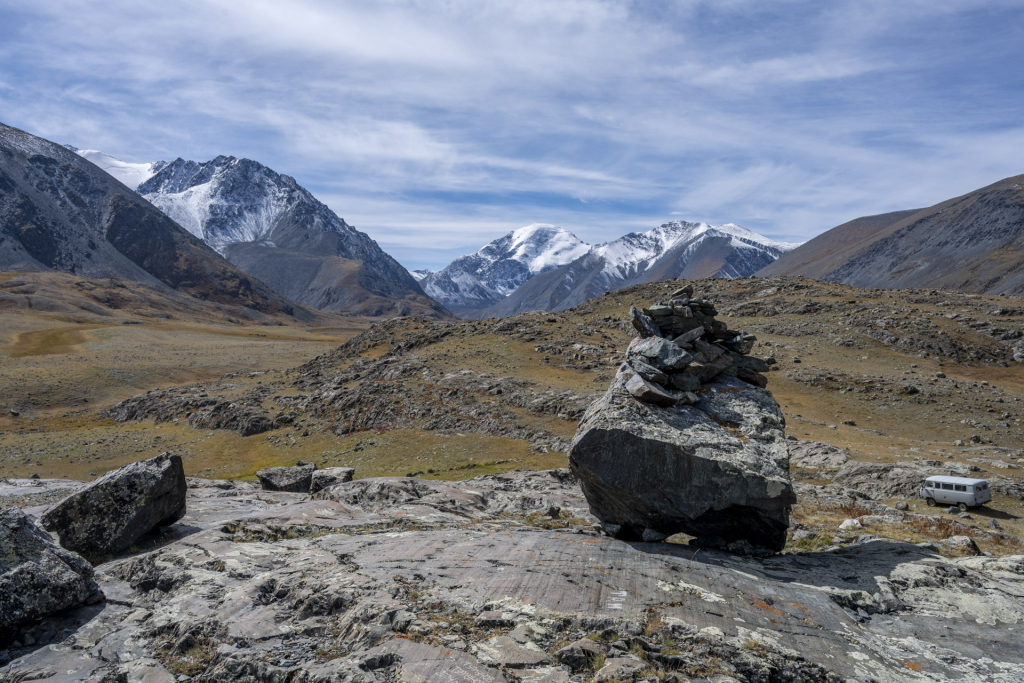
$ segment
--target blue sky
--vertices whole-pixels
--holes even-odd
[[[780,240],[801,241],[856,216],[929,205],[1024,171],[1024,2],[752,1],[605,2],[598,0],[375,0],[371,2],[76,2],[0,0],[0,121],[59,142],[103,151],[130,162],[182,157],[205,161],[221,153],[253,158],[295,178],[410,268],[438,267],[512,229],[538,221],[563,225],[588,242],[601,242],[673,219],[734,222]]]

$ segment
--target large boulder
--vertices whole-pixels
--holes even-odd
[[[769,392],[726,375],[701,388],[695,403],[661,407],[636,400],[626,386],[634,375],[627,365],[617,374],[606,394],[592,404],[582,419],[569,452],[570,469],[578,476],[592,513],[621,537],[639,540],[648,528],[666,536],[681,532],[700,537],[720,537],[728,542],[743,539],[768,549],[780,549],[785,545],[789,509],[796,499],[790,479],[782,411]]]
[[[78,554],[60,547],[19,508],[13,507],[0,511],[0,632],[24,622],[38,620],[52,613],[103,597],[93,577],[93,566]]]
[[[330,467],[316,470],[312,474],[309,491],[311,494],[327,488],[335,484],[348,482],[352,481],[355,472],[354,468],[339,467]]]
[[[309,493],[311,489],[312,477],[317,465],[313,463],[298,461],[295,467],[272,467],[259,470],[255,473],[264,490],[286,492]]]
[[[160,525],[172,524],[185,514],[187,485],[180,456],[165,452],[152,459],[129,464],[106,474],[58,503],[42,517],[42,526],[58,535],[61,546],[90,558],[115,553],[131,546],[139,537]]]

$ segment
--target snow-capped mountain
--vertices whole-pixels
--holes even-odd
[[[173,291],[225,307],[223,311],[255,311],[310,320],[314,318],[309,310],[298,306],[221,257],[103,169],[65,147],[0,123],[0,271],[63,272],[86,278],[108,278],[145,283],[167,292]]]
[[[167,162],[161,161],[142,163],[125,162],[103,152],[95,150],[81,150],[69,145],[64,146],[98,166],[131,189],[136,190],[140,184],[149,179],[165,166]]]
[[[569,263],[586,253],[590,247],[568,231],[553,225],[533,224],[513,231],[491,242],[474,253],[457,259],[440,271],[423,270],[412,273],[427,294],[454,312],[465,315],[471,310],[487,307],[505,298],[525,282],[536,275]]]
[[[324,310],[365,315],[425,315],[431,317],[448,317],[447,311],[424,295],[417,281],[370,237],[352,227],[293,179],[252,160],[221,156],[204,163],[179,159],[166,163],[135,164],[123,162],[101,152],[73,150],[108,171],[193,235],[197,237],[246,272],[266,282],[278,292],[294,300]]]
[[[707,277],[739,278],[749,276],[799,245],[775,241],[734,224],[717,226],[673,220],[645,233],[631,233],[611,242],[593,246],[579,258],[563,266],[541,273],[525,282],[510,295],[496,304],[478,313],[482,316],[505,316],[531,310],[563,310],[605,293],[636,284],[675,278],[688,279]]]

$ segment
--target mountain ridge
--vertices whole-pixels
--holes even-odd
[[[130,164],[93,150],[91,154],[121,174],[126,185],[152,171],[133,189],[189,232],[246,272],[268,284],[272,289],[300,303],[325,311],[353,315],[421,315],[432,318],[445,318],[451,315],[424,293],[415,279],[370,237],[351,226],[292,178],[253,160],[222,155],[204,163],[177,158],[169,162]]]
[[[269,314],[310,317],[309,312],[276,293],[256,278],[242,272],[98,166],[60,145],[0,123],[0,271],[63,271],[84,277],[113,278],[135,281],[171,290],[203,300]]]
[[[1020,267],[1024,262],[1024,174],[1007,178],[926,208],[859,218],[826,231],[758,272],[757,276],[797,275],[866,288],[902,289],[930,287],[976,293],[1024,294],[1024,273]]]
[[[612,241],[591,247],[588,252],[572,262],[536,275],[507,297],[493,305],[477,312],[477,317],[503,317],[533,310],[560,311],[606,293],[636,284],[676,278],[690,279],[706,277],[745,278],[796,246],[772,240],[734,224],[718,226],[676,220],[642,233],[630,233]]]
[[[535,275],[570,262],[587,251],[590,247],[568,230],[549,224],[536,223],[512,231],[494,240],[475,252],[458,258],[440,271],[420,271],[415,274],[427,294],[458,315],[466,315],[496,303],[510,294]]]

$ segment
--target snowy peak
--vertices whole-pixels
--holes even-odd
[[[428,269],[422,269],[420,270],[416,270],[410,271],[410,275],[419,283],[421,283],[435,273],[435,271]]]
[[[138,192],[194,235],[201,238],[220,253],[235,243],[258,243],[275,247],[272,236],[283,218],[301,203],[315,207],[323,231],[343,232],[351,228],[292,179],[254,161],[227,156],[219,156],[212,160],[202,163],[179,158],[167,164],[156,174],[138,187]]]
[[[695,279],[709,277],[733,278],[746,277],[774,261],[796,245],[777,242],[734,224],[714,226],[701,222],[671,221],[645,232],[630,233],[612,241],[594,246],[580,257],[564,265],[535,275],[513,290],[510,295],[485,309],[467,312],[474,317],[507,316],[533,310],[564,310],[607,292],[642,283],[671,279]]]
[[[589,245],[580,240],[571,232],[550,224],[533,224],[516,230],[484,247],[477,253],[487,256],[494,254],[495,260],[510,259],[523,263],[532,275],[572,261],[587,252]]]
[[[486,307],[509,295],[523,283],[535,275],[569,263],[587,252],[591,248],[566,229],[547,224],[533,224],[510,232],[486,245],[473,254],[461,257],[439,272],[419,271],[414,274],[426,293],[449,308],[456,311]]]
[[[761,251],[773,260],[798,245],[778,242],[732,223],[714,226],[702,222],[670,221],[644,233],[630,233],[614,241],[595,246],[591,251],[593,255],[602,259],[604,263],[604,272],[611,277],[628,278],[634,277],[645,270],[649,265],[676,247],[684,245],[692,251],[707,238],[718,238],[727,240],[732,249]],[[721,275],[725,277],[743,277],[751,273],[740,275]]]
[[[80,150],[66,144],[67,148],[99,167],[133,190],[156,174],[167,164],[163,161],[136,163],[123,161],[98,150]]]

